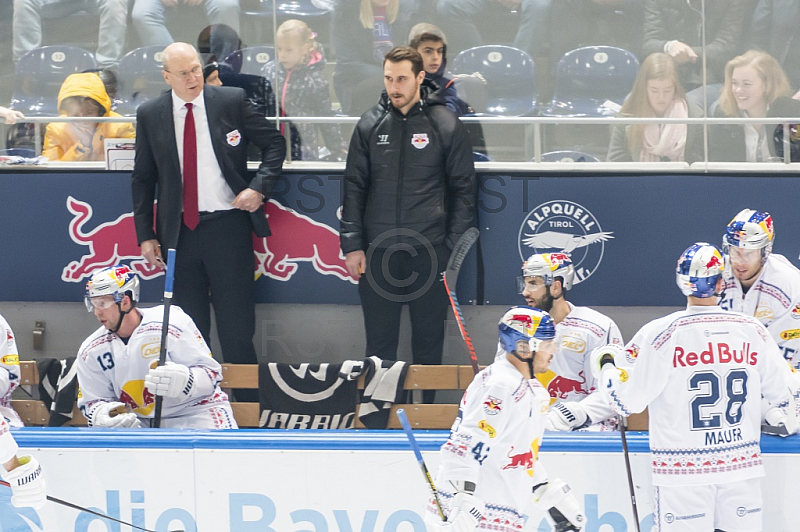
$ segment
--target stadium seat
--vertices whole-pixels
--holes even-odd
[[[488,155],[480,152],[474,151],[473,152],[473,161],[476,162],[491,162],[494,160]]]
[[[221,65],[221,69],[228,67],[233,74],[244,74],[262,76],[266,63],[272,60],[275,55],[274,47],[266,45],[248,47],[240,50],[236,50],[227,56]]]
[[[28,158],[33,158],[37,155],[34,149],[26,148],[10,148],[8,149],[0,149],[0,156],[10,156],[8,157],[16,156]]]
[[[621,105],[632,87],[639,67],[638,59],[630,52],[619,48],[607,46],[589,46],[566,52],[557,65],[554,95],[548,107],[540,112],[545,116],[614,116],[616,110],[603,104],[608,100]]]
[[[487,101],[486,114],[498,116],[524,116],[530,114],[536,110],[537,90],[534,62],[530,55],[523,51],[509,46],[493,45],[473,47],[463,51],[453,60],[452,71],[454,75],[480,73],[486,81]]]
[[[156,97],[169,88],[164,79],[162,73],[161,53],[165,47],[161,45],[139,47],[126,54],[120,61],[118,71],[118,85],[117,96],[120,102],[116,110],[119,114],[126,116],[133,116],[140,104],[149,99]]]
[[[284,0],[276,3],[274,8],[279,17],[290,18],[297,18],[323,16],[327,15],[333,11],[332,2],[325,0]],[[245,10],[245,15],[271,16],[273,12],[273,0],[259,0],[259,2],[249,10]]]
[[[327,34],[330,16],[333,10],[333,0],[251,0],[241,2],[242,22],[242,33],[247,35],[248,42],[268,42],[273,39],[271,23],[266,23],[264,19],[271,20],[274,10],[277,15],[277,24],[279,25],[287,19],[300,19],[306,21],[315,32],[326,35],[321,42],[329,42]]]
[[[601,162],[600,159],[593,155],[585,152],[566,150],[559,151],[554,151],[542,154],[541,161],[544,162]],[[535,158],[530,161],[535,163]]]
[[[57,45],[37,48],[22,56],[15,67],[14,87],[12,93],[10,107],[29,116],[58,116],[57,97],[63,81],[71,74],[98,68],[93,54],[79,47]]]

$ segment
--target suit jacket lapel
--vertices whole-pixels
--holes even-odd
[[[168,90],[162,97],[161,102],[161,113],[163,117],[163,127],[160,129],[164,135],[163,140],[166,146],[172,146],[175,148],[166,151],[169,153],[169,164],[173,169],[171,173],[178,176],[182,176],[178,152],[178,148],[175,133],[175,128],[173,108],[172,91]]]
[[[207,86],[204,89],[204,100],[206,108],[206,112],[211,140],[216,158],[224,175],[226,174],[224,166],[225,162],[224,156],[225,152],[222,139],[221,123],[220,108],[215,104],[216,96],[215,91]]]

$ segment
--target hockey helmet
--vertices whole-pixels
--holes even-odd
[[[727,255],[729,247],[737,247],[745,249],[764,249],[763,254],[765,258],[771,251],[774,239],[774,229],[772,217],[768,212],[757,211],[750,209],[744,209],[735,216],[728,225],[723,240],[723,250]]]
[[[518,283],[519,293],[522,293],[525,287],[525,280],[527,277],[538,276],[543,278],[546,286],[551,286],[556,277],[562,277],[562,286],[565,291],[570,290],[572,286],[574,277],[574,267],[572,261],[569,256],[563,253],[544,253],[530,256],[522,265],[522,276],[518,278]]]
[[[499,338],[502,348],[509,353],[516,353],[516,343],[521,340],[528,342],[533,352],[538,351],[541,342],[555,339],[555,326],[553,320],[547,312],[529,306],[516,306],[509,309],[499,322]]]
[[[701,298],[707,298],[715,295],[717,282],[721,277],[725,268],[723,257],[719,250],[711,244],[700,242],[694,244],[685,250],[678,260],[676,272],[676,282],[682,293],[686,296],[691,296]]]
[[[108,295],[112,295],[116,303],[120,303],[123,299],[125,295],[129,296],[134,304],[139,300],[139,280],[135,273],[127,266],[118,264],[110,267],[104,268],[93,273],[86,286],[85,295],[85,303],[88,311],[91,312],[95,309],[91,298]]]

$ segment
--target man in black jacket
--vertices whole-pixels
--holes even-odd
[[[476,181],[471,147],[467,132],[454,113],[447,109],[441,95],[423,82],[425,75],[422,59],[418,52],[408,47],[396,47],[386,55],[384,63],[384,92],[379,103],[362,116],[352,136],[346,166],[341,227],[341,245],[350,274],[358,279],[367,339],[366,354],[396,360],[401,306],[406,303],[410,305],[413,362],[420,364],[440,364],[448,300],[441,276],[455,242],[474,222]]]

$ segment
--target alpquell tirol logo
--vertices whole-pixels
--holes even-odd
[[[529,212],[521,225],[518,237],[518,245],[520,256],[523,261],[533,254],[548,253],[563,253],[571,257],[575,270],[574,284],[582,282],[592,275],[600,265],[604,252],[605,241],[613,238],[613,232],[603,231],[598,220],[588,209],[577,203],[565,200],[553,200],[539,205]]]

